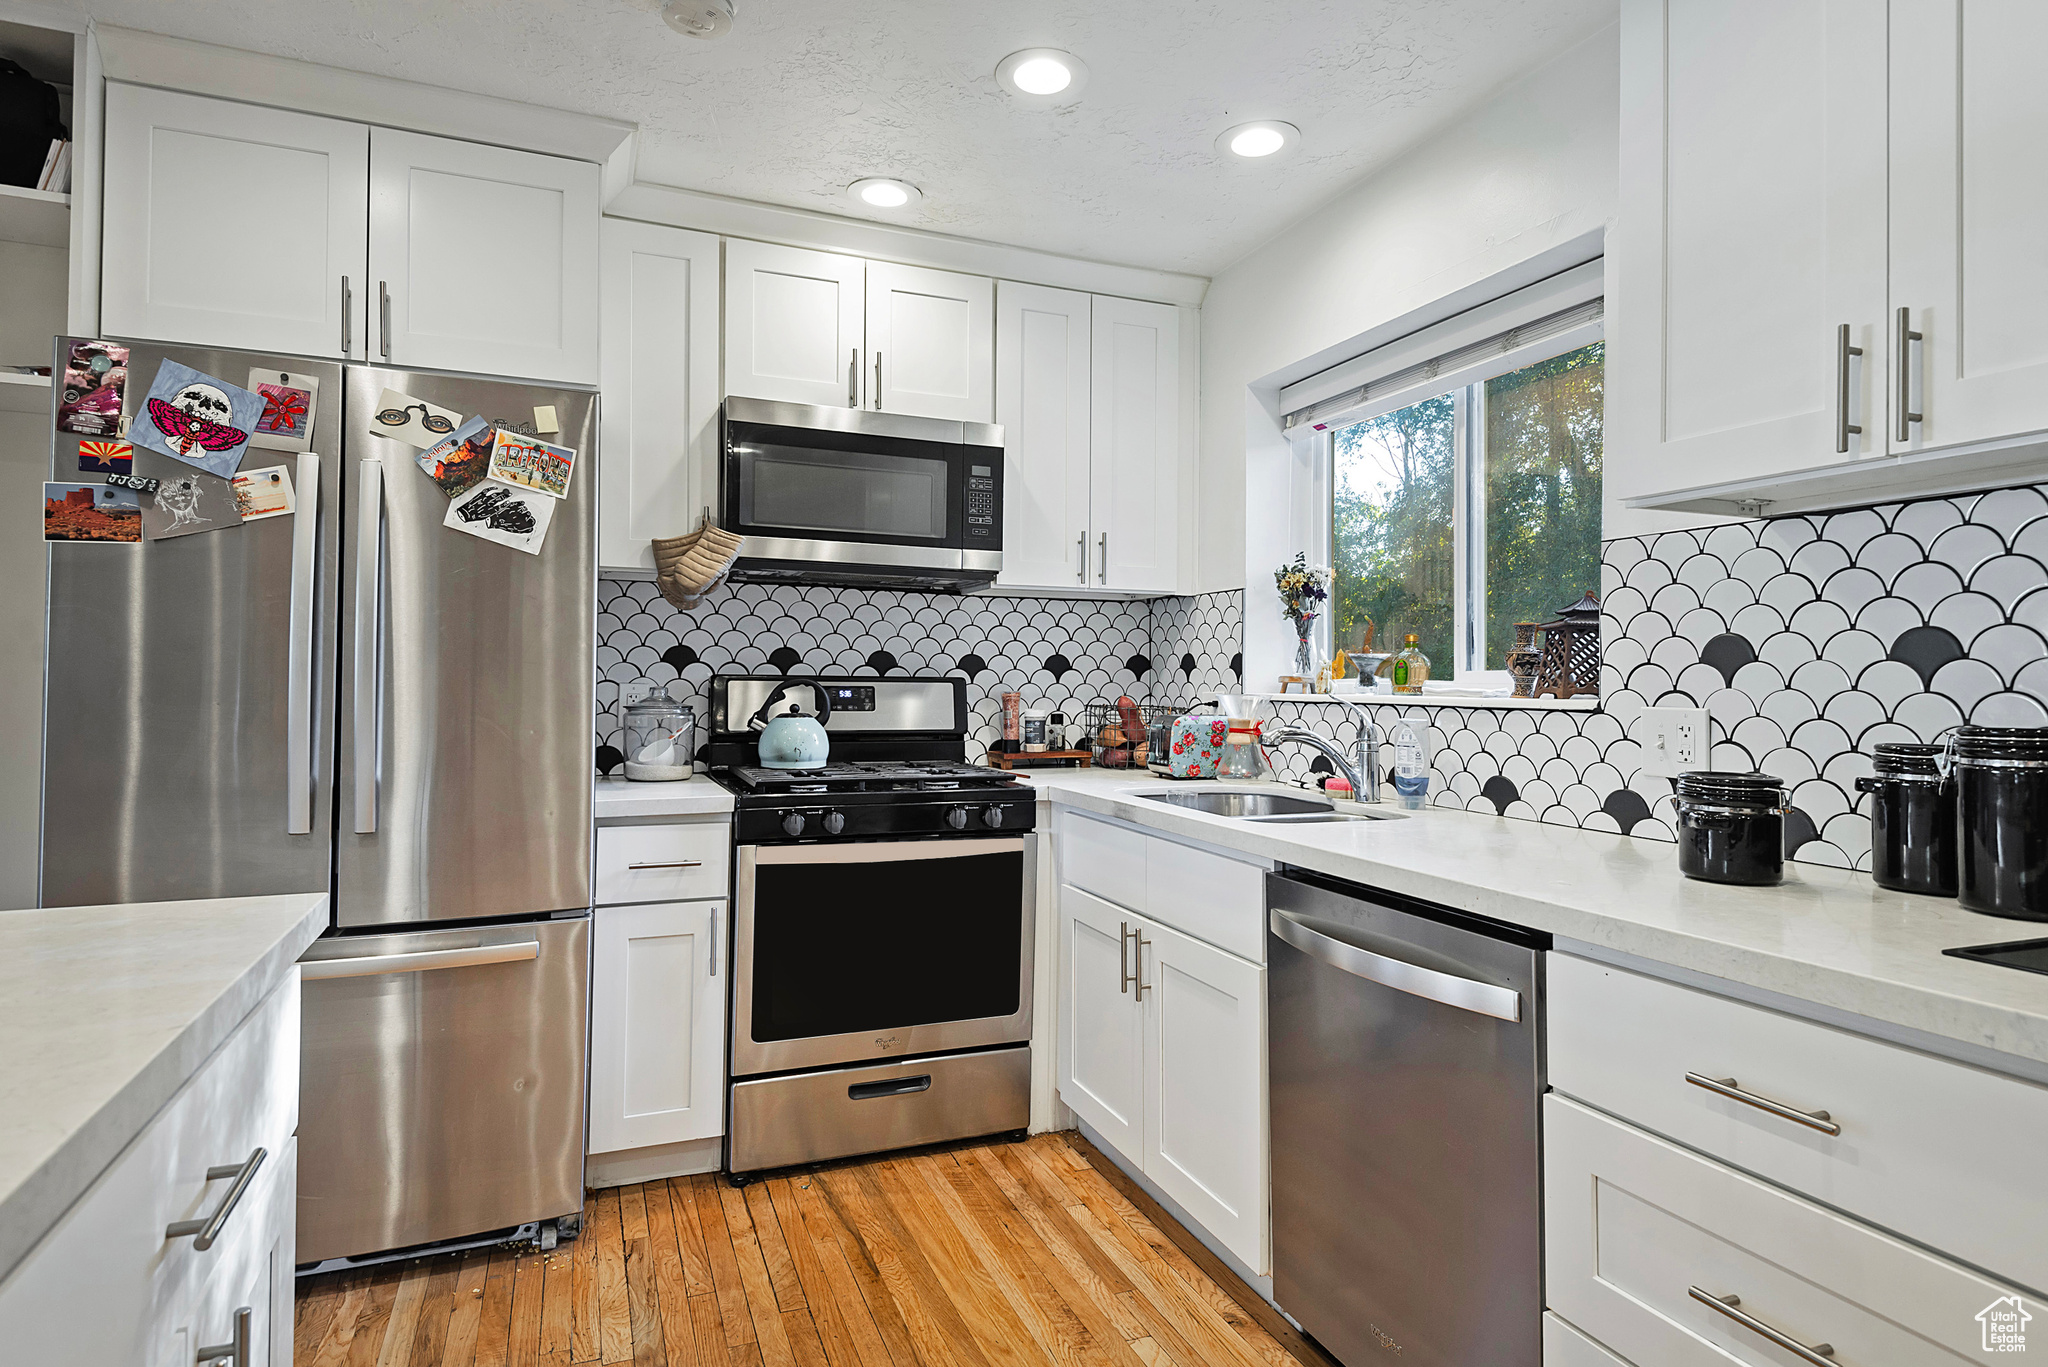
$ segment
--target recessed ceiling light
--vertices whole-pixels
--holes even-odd
[[[1000,62],[995,73],[999,86],[1012,95],[1039,102],[1063,103],[1077,97],[1087,78],[1087,66],[1070,53],[1052,48],[1031,48],[1012,53]]]
[[[1292,151],[1298,144],[1301,132],[1295,125],[1278,121],[1257,121],[1234,126],[1224,131],[1217,139],[1218,150],[1243,160],[1270,160]]]
[[[707,40],[721,37],[730,30],[734,16],[733,0],[667,0],[661,9],[662,18],[672,29],[687,36]]]
[[[921,192],[913,185],[893,178],[871,177],[855,181],[848,188],[847,193],[858,202],[873,208],[892,209],[905,207],[921,198]]]

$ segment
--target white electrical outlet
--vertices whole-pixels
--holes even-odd
[[[655,691],[655,684],[651,680],[640,679],[623,684],[621,691],[621,704],[629,706],[643,701]]]
[[[1653,776],[1674,777],[1683,772],[1708,768],[1711,742],[1709,714],[1704,708],[1645,708],[1637,715],[1631,733],[1640,747],[1643,772]]]

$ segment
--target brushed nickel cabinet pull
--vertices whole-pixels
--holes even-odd
[[[1848,323],[1839,324],[1837,342],[1837,454],[1846,454],[1849,450],[1849,438],[1851,434],[1861,435],[1862,425],[1850,423],[1850,358],[1863,356],[1863,349],[1850,344],[1851,328]]]
[[[391,358],[391,305],[387,282],[379,281],[380,329],[380,347],[382,357],[387,360]]]
[[[169,1224],[164,1232],[166,1240],[190,1236],[194,1238],[194,1250],[202,1252],[209,1250],[220,1236],[228,1219],[246,1192],[267,1156],[266,1148],[257,1147],[243,1163],[209,1167],[205,1179],[210,1182],[233,1178],[233,1182],[217,1208],[210,1215]]]
[[[1085,586],[1086,576],[1086,534],[1084,530],[1077,539],[1077,581]]]
[[[1740,1088],[1734,1078],[1713,1079],[1689,1070],[1684,1077],[1688,1083],[1830,1136],[1839,1136],[1841,1128],[1825,1110],[1801,1111],[1757,1094]]]
[[[1141,927],[1134,934],[1136,945],[1136,960],[1134,966],[1134,980],[1136,997],[1141,1003],[1145,993],[1151,986],[1144,981],[1142,951],[1150,942],[1144,938]]]
[[[1837,1367],[1833,1360],[1834,1348],[1826,1343],[1808,1345],[1793,1338],[1740,1309],[1740,1297],[1736,1295],[1714,1296],[1695,1285],[1688,1288],[1690,1296],[1814,1367]]]
[[[352,294],[350,278],[344,274],[341,278],[341,348],[344,359],[352,359]]]
[[[883,407],[882,398],[882,352],[877,349],[874,362],[874,385],[873,406],[876,411],[880,411]]]
[[[1119,950],[1120,984],[1120,993],[1128,994],[1135,975],[1130,973],[1128,965],[1128,950],[1131,933],[1127,922],[1120,922],[1120,946]]]
[[[1105,532],[1100,535],[1099,550],[1100,559],[1098,580],[1100,584],[1106,585],[1107,573],[1107,533]]]
[[[1896,397],[1898,417],[1896,431],[1896,439],[1902,443],[1911,440],[1910,424],[1924,421],[1921,412],[1910,411],[1911,368],[1910,361],[1912,343],[1924,341],[1923,333],[1910,329],[1910,309],[1902,305],[1897,311],[1897,343],[1896,347],[1897,391]]]
[[[848,376],[848,407],[858,407],[858,396],[857,392],[858,378],[858,348],[853,348],[850,353]]]
[[[232,1339],[228,1344],[200,1345],[195,1355],[195,1367],[207,1367],[220,1362],[229,1362],[234,1367],[252,1367],[252,1307],[245,1306],[234,1310],[232,1320]]]
[[[701,867],[703,861],[695,860],[682,860],[684,861],[632,863],[628,865],[629,870],[668,869],[677,869]]]

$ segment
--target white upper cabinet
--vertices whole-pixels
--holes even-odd
[[[1096,563],[1092,586],[1133,591],[1171,593],[1178,587],[1178,489],[1181,466],[1179,316],[1174,306],[1098,296],[1092,306],[1091,405],[1091,533]]]
[[[111,335],[339,358],[365,356],[366,258],[365,188],[368,182],[369,130],[364,125],[111,82],[106,86],[102,330]]]
[[[1608,391],[1608,485],[1617,497],[1746,477],[1883,453],[1885,324],[1886,62],[1883,0],[1628,0],[1623,9],[1622,230],[1615,245],[1619,273]],[[1861,357],[1843,354],[1843,324]],[[1840,409],[1845,366],[1849,407]]]
[[[108,334],[588,385],[598,383],[598,166],[589,163],[142,87],[108,83],[101,328]]]
[[[725,923],[728,904],[721,900],[599,907],[594,914],[588,1151],[606,1153],[722,1135],[725,1098]]]
[[[1091,295],[1084,293],[1003,281],[997,291],[996,420],[1003,428],[1005,449],[1003,586],[1074,587],[1085,583],[1089,568],[1090,472]]]
[[[861,258],[729,238],[726,244],[725,293],[725,393],[750,397],[827,406],[861,406],[866,264]]]
[[[399,365],[593,385],[598,381],[598,233],[600,178],[596,164],[378,128],[372,131],[370,162],[370,260],[376,343],[373,359]]]
[[[2048,218],[2048,177],[2041,173],[2042,148],[2048,141],[2048,92],[2038,70],[2048,43],[2048,6],[2027,0],[1892,0],[1891,13],[1891,150],[1890,240],[1893,328],[1900,310],[1907,310],[1907,328],[1923,336],[1908,345],[1909,412],[1923,416],[1889,432],[1894,451],[1959,444],[2048,428],[2048,251],[2043,250],[2043,221]]]
[[[652,575],[651,540],[693,531],[705,508],[716,503],[720,243],[715,236],[625,219],[606,218],[601,231],[603,325],[599,537],[600,569]]]
[[[885,412],[981,423],[991,422],[994,408],[993,345],[993,282],[990,278],[872,261],[866,267],[867,407]]]

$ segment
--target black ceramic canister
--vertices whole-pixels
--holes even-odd
[[[1779,777],[1753,772],[1691,771],[1680,775],[1675,784],[1680,869],[1686,876],[1706,881],[1767,887],[1783,881],[1783,816],[1790,803]]]
[[[1957,895],[1962,906],[1974,911],[2027,920],[2048,920],[2048,728],[2004,728],[1961,726],[1952,733],[1945,757],[1956,792],[1958,853]]]
[[[1857,790],[1872,797],[1870,811],[1873,882],[1888,889],[1945,897],[1957,896],[1957,806],[1955,788],[1943,780],[1938,763],[1944,747],[1930,744],[1884,743],[1872,748],[1874,776],[1857,779]]]

